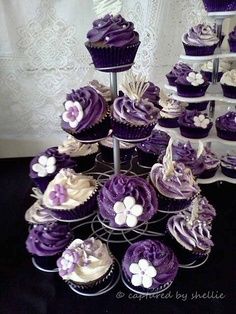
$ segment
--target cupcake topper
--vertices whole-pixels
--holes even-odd
[[[192,202],[191,207],[192,207],[190,220],[187,222],[191,225],[193,225],[194,221],[198,218],[199,202],[199,200],[197,196]]]
[[[199,158],[202,154],[204,150],[204,146],[202,141],[200,139],[199,142],[197,154],[197,158]]]
[[[138,75],[135,75],[131,70],[126,73],[124,81],[121,85],[121,87],[125,95],[127,95],[130,99],[139,101],[142,97],[145,92],[149,86],[149,83],[146,82],[146,77],[142,76],[140,72]]]
[[[33,193],[29,195],[39,200],[42,200],[43,195],[41,191],[37,188],[33,187],[32,190]]]
[[[116,15],[120,13],[122,6],[122,1],[120,0],[93,0],[94,8],[95,14],[96,12],[97,17],[102,17],[108,14]]]
[[[166,152],[163,159],[164,173],[164,179],[165,181],[167,177],[174,172],[174,167],[172,157],[172,145],[173,141],[171,137],[170,139],[166,150]]]

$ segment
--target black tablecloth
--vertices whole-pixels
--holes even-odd
[[[212,184],[208,186],[202,186],[202,192],[216,208],[217,214],[213,228],[213,237],[215,246],[206,264],[199,268],[192,270],[180,270],[174,283],[170,289],[157,297],[142,297],[131,292],[120,283],[106,295],[91,298],[79,296],[69,289],[56,273],[45,273],[35,269],[25,249],[25,242],[28,227],[24,220],[24,214],[27,208],[32,204],[33,200],[29,195],[31,190],[31,182],[28,176],[28,165],[30,159],[25,158],[13,159],[0,160],[1,201],[0,238],[0,314],[11,313],[17,314],[26,313],[32,314],[57,313],[173,313],[236,313],[235,294],[235,250],[236,246],[235,235],[236,186],[229,184]],[[113,249],[113,253],[118,256],[122,255],[124,249],[122,245],[116,245]]]

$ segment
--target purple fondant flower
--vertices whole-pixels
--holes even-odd
[[[69,274],[73,272],[75,268],[79,261],[80,256],[78,252],[72,249],[67,249],[63,252],[62,257],[57,260],[57,264],[59,271],[60,276],[64,276]]]
[[[68,196],[67,189],[61,184],[57,184],[54,186],[54,190],[50,192],[49,197],[52,201],[53,205],[57,206],[62,204],[68,200]]]

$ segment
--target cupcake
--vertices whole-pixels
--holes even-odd
[[[176,86],[176,84],[175,82],[179,76],[183,75],[185,73],[192,72],[193,70],[190,66],[184,63],[180,62],[178,63],[176,63],[172,69],[168,74],[166,74],[167,79],[170,86]]]
[[[173,161],[172,156],[172,143],[171,138],[166,151],[166,153],[163,159],[163,164],[159,163],[154,164],[151,169],[150,176],[150,182],[155,189],[158,197],[159,207],[160,211],[171,212],[177,212],[183,209],[188,206],[195,197],[199,194],[200,190],[198,186],[193,177],[191,170],[182,163],[178,163]]]
[[[170,286],[176,277],[179,265],[177,259],[172,250],[160,242],[156,240],[144,240],[131,244],[127,250],[124,256],[122,263],[122,268],[123,278],[126,283],[131,287],[136,290],[140,292],[147,292],[151,293],[160,292]]]
[[[235,54],[236,50],[236,26],[235,26],[233,31],[230,34],[229,32],[228,44],[229,42],[230,52],[234,52]],[[235,11],[236,9],[236,3],[235,5]]]
[[[103,140],[99,142],[99,146],[102,158],[105,162],[113,163],[113,140],[112,136],[108,136]],[[120,141],[119,140],[120,152],[120,161],[123,162],[130,161],[135,151],[135,147],[136,145],[131,143]]]
[[[37,266],[43,270],[49,271],[56,269],[56,262],[60,255],[72,240],[73,236],[71,231],[69,225],[63,224],[56,222],[49,222],[51,223],[33,225],[29,232],[26,242],[26,247],[28,252],[31,253]]]
[[[236,112],[232,111],[230,111],[225,114],[217,118],[215,123],[217,132],[217,136],[223,139],[231,141],[235,141],[236,139]]]
[[[209,86],[209,82],[206,79],[202,74],[194,71],[191,72],[185,73],[184,73],[178,77],[176,81],[177,93],[179,96],[186,97],[201,97],[205,95],[206,91]]]
[[[179,126],[178,121],[178,119],[181,115],[185,108],[185,104],[178,101],[170,98],[167,96],[162,92],[161,93],[161,98],[159,103],[162,108],[159,113],[159,115],[158,122],[160,126],[168,128],[175,128]]]
[[[138,161],[141,166],[150,167],[155,163],[156,163],[160,155],[165,152],[167,146],[170,138],[168,134],[162,131],[153,129],[151,136],[146,140],[138,144],[137,145]]]
[[[99,94],[105,99],[106,103],[110,106],[112,103],[112,92],[110,88],[100,83],[96,80],[93,80],[89,82],[89,86],[95,89],[97,92]]]
[[[48,184],[62,168],[70,168],[74,169],[76,167],[76,163],[66,154],[60,154],[57,147],[51,147],[45,151],[33,158],[30,164],[30,171],[29,176],[39,189],[43,192],[46,190]]]
[[[210,12],[218,12],[231,11],[235,11],[236,9],[236,4],[235,0],[203,0],[204,5],[207,11]]]
[[[30,224],[36,225],[37,224],[45,224],[49,223],[54,222],[57,220],[49,214],[47,209],[45,209],[42,205],[41,200],[37,200],[28,208],[25,214],[25,220]]]
[[[81,141],[97,141],[97,140],[107,136],[110,128],[110,120],[106,102],[102,96],[93,88],[89,86],[85,86],[77,90],[72,90],[71,94],[67,94],[66,100],[64,104],[65,111],[63,113],[61,117],[61,126],[64,131],[72,135],[77,139]]]
[[[124,96],[116,98],[111,108],[112,126],[114,136],[122,140],[131,140],[140,141],[150,136],[152,130],[156,124],[159,110],[150,102],[142,98],[150,83],[145,83],[145,78],[143,78],[139,75],[137,76],[131,73],[126,74],[125,81],[122,85],[123,91],[126,91]]]
[[[200,195],[199,195],[196,200],[197,201],[198,211],[198,219],[205,222],[209,225],[212,225],[213,220],[216,216],[216,212],[214,207],[208,202],[207,198]],[[192,204],[187,208],[186,209],[186,215],[189,215],[187,219],[190,219],[190,216],[192,212],[192,208],[193,206]]]
[[[213,124],[207,114],[203,113],[200,112],[196,110],[191,110],[193,111],[186,110],[178,120],[181,135],[187,138],[199,139],[207,137],[213,125]]]
[[[214,52],[219,42],[219,40],[216,33],[213,28],[209,25],[203,24],[198,24],[197,26],[191,27],[189,31],[182,36],[182,41],[185,51],[186,55],[195,56],[203,56],[210,55],[214,54]]]
[[[203,101],[205,102],[192,103],[188,103],[188,106],[185,108],[188,110],[195,110],[202,111],[206,110],[209,103],[209,101]]]
[[[49,211],[55,218],[63,220],[74,220],[82,218],[87,216],[93,212],[96,208],[96,200],[98,188],[98,183],[93,177],[75,173],[72,169],[62,169],[49,184],[43,196],[42,201],[42,205],[48,209]]]
[[[108,222],[111,227],[121,228],[125,227],[133,228],[139,224],[139,223],[146,222],[151,219],[156,212],[158,207],[158,204],[154,189],[142,178],[138,177],[131,177],[119,174],[114,176],[106,182],[100,191],[98,198],[99,212],[102,218],[109,221]]]
[[[140,44],[139,38],[139,34],[134,30],[134,26],[132,22],[126,20],[120,15],[112,15],[108,14],[101,18],[98,19],[93,22],[93,27],[87,34],[87,38],[88,40],[85,45],[89,52],[92,58],[95,68],[107,72],[114,72],[125,71],[131,68],[133,64],[138,48]]]
[[[107,246],[98,239],[92,237],[85,240],[75,239],[64,251],[62,255],[58,260],[57,263],[59,274],[69,285],[71,287],[78,291],[84,292],[88,292],[94,288],[101,289],[105,287],[109,282],[113,274],[114,268],[114,260],[109,251]]]
[[[212,82],[213,65],[213,61],[208,61],[204,63],[201,68],[201,71],[205,77],[209,82]],[[219,82],[223,74],[231,69],[231,65],[230,63],[226,61],[220,60],[219,65],[217,76],[217,82]]]
[[[63,144],[58,146],[58,151],[59,153],[69,155],[71,159],[75,161],[76,163],[75,171],[77,172],[81,172],[86,171],[90,169],[94,166],[95,162],[95,159],[98,152],[98,143],[86,144],[79,141],[74,138],[73,136],[69,135],[67,139],[62,143]]]
[[[236,99],[236,69],[233,69],[233,70],[225,72],[222,77],[220,81],[224,96],[227,97],[231,98]]]
[[[220,161],[216,154],[212,152],[209,148],[205,147],[203,152],[201,156],[202,159],[204,164],[204,171],[197,177],[204,179],[210,178],[214,176],[219,167],[220,163]]]
[[[236,178],[236,155],[228,154],[226,155],[221,157],[221,167],[222,173],[226,175],[227,177]]]

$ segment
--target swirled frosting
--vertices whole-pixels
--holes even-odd
[[[211,128],[213,124],[210,120],[206,113],[203,113],[199,111],[195,110],[186,110],[186,111],[182,113],[178,120],[179,124],[185,126],[193,128],[205,128],[209,129]],[[206,120],[207,118],[208,123],[204,125],[205,124],[201,124],[201,122],[199,118],[201,116],[204,116],[204,120]],[[195,118],[196,116],[198,120],[199,119],[199,123],[196,124]],[[204,122],[203,120],[202,122]]]
[[[196,219],[191,223],[190,218],[189,212],[183,211],[169,218],[167,225],[168,230],[172,236],[176,239],[177,242],[181,245],[187,250],[197,252],[202,252],[206,253],[210,252],[212,246],[214,245],[212,241],[210,232],[212,227],[205,221],[199,220],[201,219]]]
[[[149,152],[155,154],[161,154],[166,148],[168,144],[170,138],[168,134],[162,131],[158,130],[153,130],[151,135],[149,138],[142,142],[138,144],[137,145],[138,148],[146,152]]]
[[[178,63],[176,63],[171,70],[167,75],[168,76],[175,77],[176,79],[181,75],[185,73],[189,73],[189,72],[193,71],[191,67],[188,65],[184,63],[180,62]]]
[[[77,165],[76,164],[67,154],[62,153],[62,154],[59,152],[57,147],[52,147],[50,148],[33,158],[30,164],[30,177],[33,178],[37,178],[39,174],[32,169],[33,165],[37,164],[41,156],[44,156],[48,158],[50,157],[54,157],[55,159],[55,171],[51,173],[48,173],[47,176],[53,177],[63,168],[73,168]]]
[[[89,86],[85,86],[77,90],[72,90],[71,94],[67,94],[66,101],[64,105],[69,101],[74,103],[76,102],[80,104],[83,113],[83,117],[75,128],[73,128],[75,132],[79,132],[98,122],[103,118],[106,113],[107,109],[105,99],[93,88]],[[63,129],[71,129],[69,123],[64,121],[62,116],[62,125]]]
[[[218,71],[221,72],[225,72],[230,70],[231,68],[231,63],[226,61],[220,60],[219,64],[219,68]],[[213,63],[212,61],[208,61],[206,62],[202,65],[201,70],[207,72],[213,72]]]
[[[230,111],[225,114],[221,116],[216,119],[216,127],[219,128],[229,131],[234,132],[236,132],[236,112],[232,111]]]
[[[114,205],[118,202],[122,202],[127,196],[132,196],[135,200],[136,204],[141,205],[143,209],[142,215],[138,216],[138,221],[147,221],[157,212],[158,205],[154,189],[143,179],[139,177],[130,177],[125,175],[116,175],[106,182],[100,191],[98,199],[99,208],[101,216],[105,219],[109,220],[111,226],[117,226],[115,219],[116,213],[114,209]]]
[[[102,95],[106,102],[108,102],[112,101],[112,93],[110,88],[100,83],[96,80],[93,80],[89,82],[89,86],[90,86],[96,90],[98,94]]]
[[[235,155],[227,154],[229,155],[222,156],[221,159],[221,165],[226,168],[231,169],[235,169],[236,171],[236,155]]]
[[[134,44],[139,41],[139,34],[134,30],[134,26],[132,22],[127,21],[120,15],[115,16],[107,14],[102,18],[98,19],[93,22],[93,27],[87,34],[88,40],[92,43],[100,43],[107,46],[112,47],[121,47]]]
[[[202,157],[205,169],[207,170],[218,167],[220,163],[220,161],[216,154],[211,151],[211,150],[206,147],[205,147],[203,152],[201,156]]]
[[[69,280],[78,283],[85,284],[91,282],[100,278],[106,274],[113,263],[113,260],[108,250],[107,246],[98,239],[94,239],[94,237],[84,240],[79,239],[75,239],[68,247],[63,253],[61,258],[57,260],[57,264],[59,271],[59,275],[65,280]]]
[[[159,103],[162,108],[159,113],[161,118],[166,118],[173,119],[177,118],[181,115],[184,110],[184,104],[176,100],[169,98],[167,99],[161,99]]]
[[[43,207],[40,200],[38,200],[33,203],[33,205],[26,211],[25,215],[25,219],[28,223],[33,224],[45,224],[47,223],[56,221],[56,219],[51,216],[50,215],[47,210]]]
[[[209,224],[211,224],[213,219],[215,218],[216,214],[215,208],[209,203],[206,197],[200,196],[197,198],[198,204],[198,219]],[[189,216],[188,218],[189,220],[191,215],[192,209],[192,205],[191,205],[187,208],[186,209],[186,214],[187,216],[189,212]]]
[[[150,289],[157,289],[167,283],[171,282],[175,279],[178,269],[179,265],[177,259],[172,250],[160,242],[156,240],[143,240],[130,245],[124,256],[122,263],[122,269],[126,278],[131,282],[132,274],[130,270],[130,265],[134,263],[137,264],[141,260],[145,260],[149,262],[156,270],[156,275],[152,280],[152,284]]]
[[[112,136],[109,136],[107,137],[103,140],[99,142],[100,144],[108,147],[113,148],[113,140]],[[119,140],[120,149],[127,149],[135,147],[136,145],[131,143],[120,141]]]
[[[236,26],[235,26],[232,32],[229,33],[229,40],[234,41],[236,41]]]
[[[158,104],[160,97],[159,99],[160,88],[152,82],[148,81],[149,85],[145,92],[144,93],[142,97],[143,99],[147,99],[148,101],[152,103],[156,106]]]
[[[224,85],[224,84],[227,85],[236,87],[236,69],[233,69],[233,70],[225,72],[221,78],[220,83]]]
[[[74,157],[85,156],[99,152],[98,151],[98,145],[97,143],[89,144],[85,144],[75,139],[73,136],[70,135],[66,138],[68,139],[64,141],[63,144],[58,146],[58,152],[62,154],[66,154],[70,156],[70,157]]]
[[[49,184],[43,196],[42,202],[43,206],[53,209],[68,210],[73,209],[78,206],[82,204],[90,198],[93,194],[97,188],[97,184],[95,179],[91,176],[80,174],[75,173],[72,169],[62,169]],[[51,196],[59,193],[53,193],[58,191],[56,189],[57,186],[63,187],[63,192],[67,192],[61,195],[66,195],[64,198],[60,199],[60,195],[56,196],[59,198],[60,202],[54,202],[55,197]]]
[[[150,102],[146,100],[142,99],[139,101],[135,100],[131,100],[129,97],[125,96],[121,97],[116,98],[112,106],[112,114],[115,119],[122,122],[137,125],[143,125],[155,123],[157,120],[159,110]]]
[[[217,44],[219,41],[216,34],[214,30],[210,25],[202,24],[198,24],[197,26],[191,27],[189,31],[182,36],[182,40],[185,44],[193,46],[211,46]]]
[[[154,164],[151,169],[150,176],[151,181],[154,187],[163,195],[169,198],[180,199],[188,199],[199,193],[200,190],[198,186],[193,177],[191,170],[184,165],[183,163],[179,163],[173,162],[174,172],[170,173],[171,174],[166,175],[166,170],[163,165],[158,163]]]
[[[41,256],[50,256],[55,255],[62,252],[65,248],[71,241],[73,236],[68,225],[64,224],[61,224],[57,222],[53,222],[51,223],[34,225],[30,231],[28,237],[26,241],[26,247],[29,252],[34,255]]]

